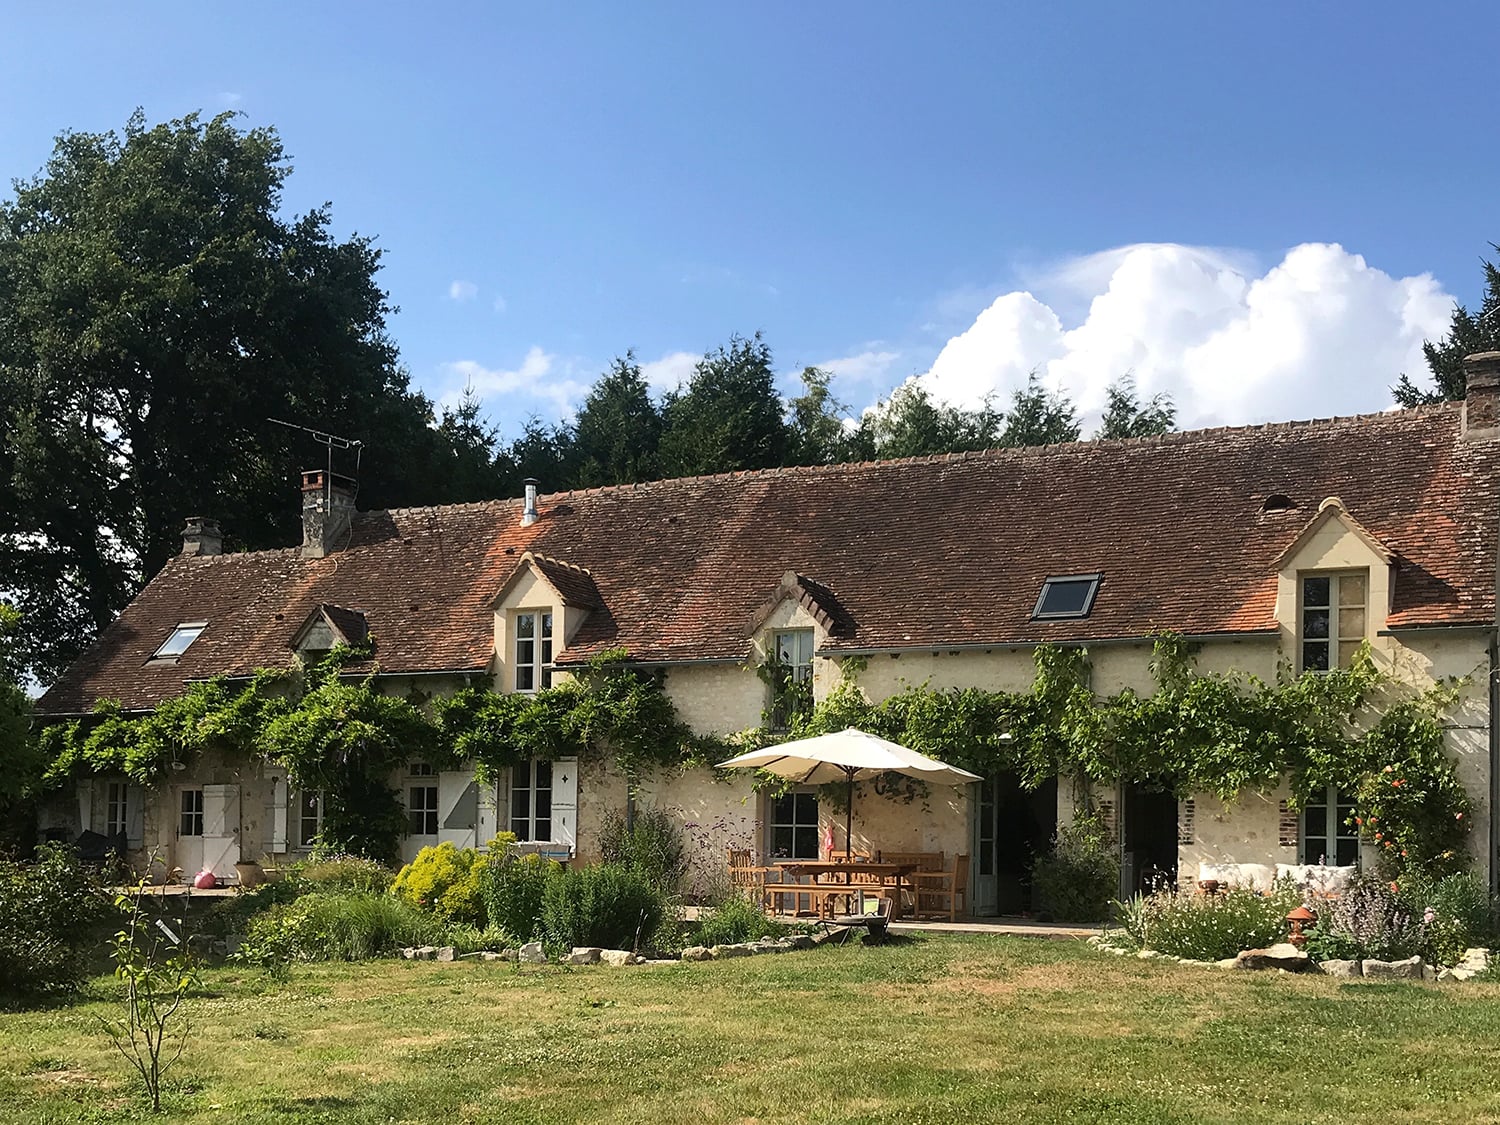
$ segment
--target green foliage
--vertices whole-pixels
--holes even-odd
[[[1107,404],[1097,436],[1102,439],[1136,438],[1163,434],[1175,429],[1176,409],[1167,392],[1158,392],[1144,402],[1140,400],[1133,373],[1128,373],[1106,387]]]
[[[546,882],[543,898],[542,929],[548,944],[558,948],[589,946],[635,950],[653,934],[666,912],[660,895],[643,876],[627,868],[606,864],[566,870]]]
[[[490,860],[483,869],[481,890],[490,924],[503,930],[523,942],[538,939],[541,935],[544,897],[548,883],[563,871],[559,863],[535,854],[516,855],[508,851],[496,852],[493,844]]]
[[[384,893],[390,889],[396,874],[391,868],[359,855],[320,854],[309,860],[292,866],[284,881],[304,891]]]
[[[767,937],[780,937],[787,931],[787,927],[768,917],[759,905],[740,894],[730,894],[702,917],[693,939],[696,943],[706,946],[741,943]]]
[[[629,869],[640,875],[666,899],[675,899],[680,892],[690,864],[687,840],[679,821],[664,809],[657,806],[647,806],[636,810],[633,821],[628,826],[621,812],[612,809],[606,812],[600,831],[601,861]]]
[[[486,923],[485,899],[483,893],[488,858],[473,849],[459,849],[449,841],[422,848],[412,862],[401,869],[391,887],[391,893],[404,902],[434,914],[445,921],[483,928]]]
[[[32,792],[43,774],[45,761],[31,732],[32,707],[28,696],[19,683],[23,664],[17,643],[21,615],[12,607],[0,601],[0,819],[10,820],[16,817],[3,815]]]
[[[91,953],[97,948],[109,921],[118,917],[94,872],[80,863],[75,853],[62,845],[45,845],[38,850],[36,862],[28,865],[0,861],[0,1003],[32,1001],[76,990],[90,970]]]
[[[372,509],[488,497],[495,488],[462,494],[457,462],[469,452],[454,448],[433,422],[432,402],[412,389],[384,323],[391,307],[377,281],[381,253],[369,237],[335,238],[326,207],[298,216],[286,212],[282,193],[292,169],[273,128],[238,128],[235,113],[149,125],[138,111],[120,133],[63,133],[39,176],[15,182],[13,199],[0,201],[0,433],[0,568],[22,614],[25,667],[45,682],[62,669],[179,548],[182,523],[192,513],[233,513],[231,546],[272,547],[297,539],[297,509],[287,483],[304,467],[323,463],[324,449],[267,420],[285,416],[359,438],[384,453],[361,466],[361,498]]]
[[[1471,313],[1464,305],[1455,304],[1447,336],[1437,342],[1425,341],[1423,347],[1432,383],[1431,389],[1420,388],[1405,372],[1391,391],[1398,404],[1408,407],[1447,400],[1463,400],[1466,394],[1466,378],[1462,361],[1467,355],[1500,349],[1500,270],[1493,262],[1483,261],[1483,269],[1485,286],[1479,309]],[[1491,244],[1491,248],[1500,251],[1500,245]]]
[[[240,956],[248,963],[269,968],[297,961],[343,960],[353,961],[391,954],[404,947],[445,944],[453,932],[439,917],[390,894],[314,892],[271,908],[252,920]]]
[[[1137,897],[1128,904],[1120,904],[1119,919],[1124,930],[1137,946],[1174,956],[1212,962],[1234,956],[1242,950],[1264,948],[1286,939],[1290,928],[1285,916],[1302,901],[1294,888],[1279,885],[1272,894],[1264,896],[1248,889],[1233,889],[1214,895],[1179,895],[1169,892]]]
[[[788,437],[769,347],[758,332],[751,339],[733,335],[728,344],[704,355],[685,388],[668,393],[663,408],[663,429],[660,447],[661,467],[665,476],[678,477],[735,470],[777,467],[784,462],[788,447]]]
[[[100,1020],[113,1043],[141,1079],[155,1112],[162,1111],[161,1095],[164,1073],[180,1060],[189,1040],[190,1027],[185,1006],[190,992],[199,985],[196,968],[185,940],[185,927],[179,918],[175,935],[146,919],[143,909],[146,887],[141,883],[133,895],[121,895],[115,905],[129,910],[127,926],[115,934],[111,949],[115,977],[125,984],[122,1020]]]
[[[1309,935],[1308,952],[1320,961],[1331,958],[1395,960],[1419,955],[1434,964],[1454,965],[1468,948],[1495,940],[1494,907],[1483,878],[1471,873],[1431,877],[1414,869],[1395,883],[1374,873],[1363,873],[1336,899],[1318,906],[1319,918]]]
[[[1090,922],[1105,920],[1119,888],[1120,868],[1116,850],[1101,820],[1096,816],[1081,816],[1058,830],[1052,848],[1034,860],[1031,873],[1036,908],[1053,921]]]
[[[573,432],[577,465],[574,482],[577,486],[588,487],[653,480],[658,476],[658,448],[661,439],[662,417],[649,395],[649,387],[632,352],[616,359],[594,385],[579,410]]]
[[[1008,447],[1036,446],[1077,441],[1080,433],[1076,407],[1063,395],[1049,391],[1042,386],[1038,372],[1032,370],[1025,386],[1014,390],[1001,437],[1001,444]]]

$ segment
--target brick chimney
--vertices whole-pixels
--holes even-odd
[[[1467,355],[1463,361],[1466,379],[1466,396],[1464,410],[1464,436],[1475,439],[1489,439],[1500,438],[1500,350]]]
[[[190,516],[187,520],[182,533],[183,543],[181,554],[185,556],[216,556],[222,554],[222,534],[218,523],[215,519],[199,516]]]
[[[319,469],[302,472],[302,507],[304,538],[302,553],[306,558],[322,558],[347,546],[355,504],[355,482],[350,478]]]

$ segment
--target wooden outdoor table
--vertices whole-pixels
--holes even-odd
[[[791,860],[775,862],[775,866],[794,879],[809,877],[819,886],[835,885],[849,888],[848,893],[853,895],[860,886],[871,885],[869,880],[874,879],[876,885],[893,889],[891,917],[896,918],[900,914],[902,890],[906,879],[920,867],[918,863],[842,862]],[[768,883],[767,887],[774,890],[777,885]],[[855,874],[864,877],[856,881]],[[795,893],[789,889],[785,893]]]

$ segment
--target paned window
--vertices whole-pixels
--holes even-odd
[[[518,841],[537,842],[548,842],[553,840],[552,809],[553,783],[553,762],[546,760],[535,760],[514,765],[511,772],[512,779],[510,808],[511,818],[511,829]]]
[[[553,648],[553,616],[550,612],[526,611],[515,615],[515,690],[526,692],[551,686]]]
[[[813,653],[814,643],[812,630],[790,630],[774,633],[774,656],[772,690],[772,726],[777,729],[787,729],[796,717],[811,709],[813,701]]]
[[[435,836],[438,832],[438,787],[434,785],[411,785],[408,792],[409,834],[415,836]]]
[[[1300,581],[1300,623],[1299,636],[1301,669],[1308,671],[1323,671],[1348,667],[1354,653],[1366,638],[1368,581],[1365,572],[1353,573],[1304,575]]]
[[[1326,792],[1315,795],[1313,801],[1304,806],[1301,816],[1300,850],[1302,863],[1347,866],[1357,864],[1359,856],[1358,830],[1353,823],[1355,808],[1353,797],[1330,787]]]
[[[322,828],[324,805],[324,794],[320,791],[303,791],[297,794],[296,810],[297,826],[296,842],[299,849],[310,849],[315,845]]]
[[[204,832],[204,794],[202,788],[182,789],[180,796],[180,813],[179,836],[202,836]]]
[[[776,858],[799,859],[817,859],[819,855],[819,812],[816,792],[807,790],[789,792],[772,799],[769,820],[769,854]]]
[[[430,777],[435,776],[435,771],[433,766],[429,763],[418,761],[414,761],[409,764],[409,774],[413,777]]]
[[[1052,576],[1045,580],[1032,615],[1033,619],[1052,619],[1083,618],[1089,615],[1102,578],[1099,574]]]
[[[183,654],[202,633],[206,627],[206,622],[191,622],[179,624],[153,655],[153,659],[161,659],[176,658]]]
[[[111,782],[107,784],[105,808],[105,835],[112,838],[127,832],[127,785],[122,782]]]

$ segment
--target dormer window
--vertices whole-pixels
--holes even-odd
[[[774,729],[787,730],[795,718],[811,710],[813,699],[813,663],[814,635],[811,629],[779,631],[774,634],[774,658],[772,666],[772,725]]]
[[[1304,574],[1299,581],[1300,609],[1300,661],[1302,671],[1320,671],[1349,667],[1353,655],[1366,636],[1368,580],[1366,571],[1344,573]]]
[[[1033,619],[1061,619],[1084,618],[1088,616],[1102,578],[1100,574],[1051,576],[1045,580],[1032,615]]]
[[[551,686],[553,651],[553,615],[550,611],[519,611],[515,616],[514,677],[515,691],[530,692]]]
[[[152,660],[174,660],[182,655],[206,629],[207,622],[191,622],[178,624],[169,636],[153,655]]]

